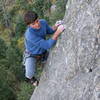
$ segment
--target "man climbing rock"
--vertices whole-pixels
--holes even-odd
[[[46,20],[42,19],[38,19],[38,17],[37,13],[36,13],[32,11],[28,11],[24,16],[24,20],[27,25],[27,28],[25,34],[25,48],[24,57],[25,73],[26,81],[30,83],[35,86],[37,86],[39,82],[38,81],[35,77],[34,74],[35,76],[36,67],[36,63],[37,59],[39,59],[43,57],[43,55],[45,55],[46,54],[48,49],[49,49],[56,43],[57,39],[61,33],[64,29],[65,28],[61,25],[57,25],[51,28],[48,24]],[[49,34],[53,34],[52,38],[51,38],[47,40],[46,39],[46,35]]]

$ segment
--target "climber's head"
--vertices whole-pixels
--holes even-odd
[[[24,20],[26,24],[32,27],[37,29],[40,28],[40,24],[37,13],[36,13],[32,11],[27,11],[25,15],[24,16]]]

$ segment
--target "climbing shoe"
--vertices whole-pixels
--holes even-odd
[[[34,86],[38,86],[39,82],[34,76],[32,79],[25,78],[27,79],[24,80],[28,83],[32,84]]]

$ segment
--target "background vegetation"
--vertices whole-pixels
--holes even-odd
[[[0,100],[29,100],[30,96],[31,96],[34,89],[34,87],[24,81],[24,74],[22,64],[22,57],[24,49],[24,43],[23,45],[24,38],[24,34],[26,27],[25,23],[24,25],[23,17],[24,13],[28,10],[36,11],[41,19],[42,18],[43,18],[47,20],[51,25],[55,23],[56,20],[61,19],[62,19],[64,15],[65,7],[67,0],[0,0]],[[55,4],[56,6],[56,10],[52,12],[51,11],[51,6]],[[42,68],[38,68],[38,75],[40,75],[41,69]]]

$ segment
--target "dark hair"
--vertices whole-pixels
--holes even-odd
[[[27,11],[24,16],[24,20],[27,25],[28,25],[34,22],[38,17],[37,13],[36,13],[33,11]]]

